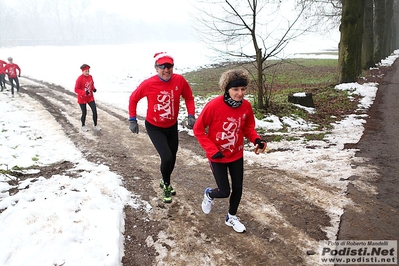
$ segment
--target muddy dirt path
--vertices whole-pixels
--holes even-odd
[[[43,105],[62,126],[65,133],[90,161],[107,165],[110,169],[123,177],[125,188],[149,202],[152,208],[150,211],[125,207],[125,255],[122,261],[124,265],[317,265],[317,253],[318,241],[327,239],[326,227],[331,226],[331,219],[325,211],[330,207],[327,199],[342,197],[342,191],[317,179],[303,175],[262,167],[258,165],[245,163],[244,191],[238,214],[247,228],[247,232],[243,234],[235,233],[231,228],[224,225],[224,219],[228,206],[227,200],[217,200],[211,213],[207,215],[202,213],[201,204],[203,189],[208,186],[214,186],[214,181],[203,152],[195,139],[186,133],[180,133],[180,143],[176,167],[172,177],[172,184],[177,192],[172,204],[162,204],[159,183],[159,158],[146,133],[141,118],[140,123],[140,134],[136,135],[129,132],[126,111],[97,102],[101,132],[81,132],[80,127],[80,112],[74,93],[52,84],[21,78],[22,93]],[[86,126],[92,127],[91,114],[89,109]],[[59,170],[53,165],[54,175]]]
[[[398,103],[399,95],[399,59],[394,64],[384,77],[379,87],[374,103],[368,112],[369,118],[365,126],[365,131],[360,141],[355,147],[359,149],[351,165],[363,171],[364,175],[356,175],[351,177],[348,187],[348,196],[354,203],[345,210],[342,220],[338,238],[342,239],[373,240],[399,240],[399,158],[399,107]]]

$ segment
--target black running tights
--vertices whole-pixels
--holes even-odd
[[[162,128],[155,126],[151,124],[147,121],[145,121],[146,130],[155,148],[159,154],[161,161],[160,170],[165,186],[170,184],[171,175],[175,166],[177,152],[179,139],[178,138],[178,132],[177,123],[171,127],[167,128]]]
[[[15,82],[15,86],[18,93],[19,91],[19,81],[18,77],[14,77],[16,78],[9,78],[9,80],[11,87],[11,92],[13,96],[14,94],[14,80]]]
[[[2,89],[6,88],[5,87],[6,82],[5,81],[5,75],[6,74],[2,73],[0,75],[0,84]]]
[[[210,162],[210,166],[216,182],[218,188],[213,189],[209,196],[212,198],[225,198],[229,197],[230,193],[230,186],[229,182],[228,173],[229,171],[231,178],[231,188],[232,186],[231,195],[229,201],[229,214],[236,215],[238,207],[240,203],[242,195],[243,187],[243,157],[233,162],[227,163],[220,163]]]
[[[91,109],[93,114],[93,118],[94,126],[98,125],[97,124],[97,111],[95,101],[92,101],[87,104],[89,105]],[[84,126],[85,126],[86,117],[87,113],[87,109],[86,104],[79,104],[82,111],[81,122],[83,127]]]

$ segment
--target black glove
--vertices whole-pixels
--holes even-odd
[[[85,91],[86,95],[89,95],[91,93],[87,90]]]
[[[139,128],[137,122],[137,120],[131,120],[130,122],[129,129],[130,129],[132,133],[134,133],[138,134],[139,132]]]
[[[94,89],[93,88],[93,92],[96,92],[98,90]]]
[[[263,150],[266,144],[266,141],[262,140],[259,138],[258,137],[255,141],[255,145],[258,145],[258,148],[262,150],[262,148]]]
[[[190,129],[192,129],[194,126],[196,120],[194,116],[193,115],[189,115],[188,118],[187,123],[187,127]]]
[[[225,157],[224,156],[220,151],[218,152],[211,157],[213,159],[217,159]]]
[[[20,73],[18,76],[19,77],[21,77]]]

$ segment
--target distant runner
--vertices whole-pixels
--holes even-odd
[[[88,104],[92,110],[94,126],[94,130],[100,131],[101,129],[97,124],[97,111],[93,93],[97,91],[94,85],[93,77],[89,74],[90,66],[84,63],[80,68],[82,71],[82,75],[80,75],[76,81],[75,87],[75,91],[77,94],[77,100],[82,112],[81,121],[82,126],[81,130],[85,132],[89,131],[85,124],[86,120],[87,110],[86,104]]]
[[[12,57],[8,57],[8,61],[9,63],[4,67],[4,71],[8,76],[9,81],[11,86],[11,94],[13,98],[14,96],[14,83],[15,81],[15,85],[18,95],[20,86],[19,85],[19,81],[18,76],[19,78],[21,74],[21,70],[20,67],[16,64],[13,63],[13,59]],[[17,72],[18,69],[18,74]]]

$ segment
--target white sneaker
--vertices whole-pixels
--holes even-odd
[[[98,131],[100,131],[102,129],[98,126],[94,126],[94,129]]]
[[[86,132],[90,130],[85,126],[82,126],[81,130],[82,128],[82,131]]]
[[[245,226],[241,223],[239,218],[237,216],[228,214],[226,216],[225,224],[229,226],[233,227],[234,230],[239,233],[245,232],[246,230]]]
[[[209,187],[205,189],[204,194],[203,200],[202,203],[202,209],[205,214],[209,214],[212,208],[213,203],[214,205],[214,201],[213,199],[209,197],[209,193],[210,193],[212,189]]]

